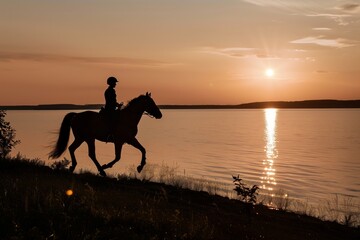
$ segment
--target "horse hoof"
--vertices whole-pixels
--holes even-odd
[[[142,165],[139,165],[137,168],[138,173],[140,173],[142,171],[143,167]]]
[[[72,166],[68,169],[71,174],[74,170],[75,168],[75,167]]]

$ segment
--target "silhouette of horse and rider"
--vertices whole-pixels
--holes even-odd
[[[71,156],[72,164],[69,169],[72,173],[77,165],[75,151],[82,143],[86,142],[88,146],[88,152],[89,156],[96,166],[101,176],[106,176],[104,169],[111,168],[114,164],[120,160],[122,147],[125,142],[140,150],[142,154],[141,162],[137,169],[140,174],[146,162],[146,151],[136,138],[138,130],[137,126],[140,121],[143,114],[147,114],[158,119],[162,118],[162,113],[154,101],[151,97],[151,93],[147,93],[133,99],[125,106],[121,103],[117,103],[116,96],[115,87],[118,80],[114,77],[109,77],[107,80],[108,87],[105,92],[105,97],[106,103],[104,108],[100,112],[88,111],[77,113],[71,112],[65,115],[61,125],[58,138],[54,148],[49,154],[49,158],[55,159],[60,157],[66,150],[70,135],[71,128],[75,139],[68,148]],[[95,149],[95,140],[106,142],[113,142],[115,147],[115,160],[101,166],[96,158]]]

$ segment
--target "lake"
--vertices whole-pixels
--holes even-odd
[[[163,164],[176,168],[179,174],[214,181],[232,187],[232,175],[239,175],[246,183],[259,185],[263,193],[271,194],[280,192],[297,199],[312,203],[323,202],[334,194],[353,197],[358,202],[360,194],[360,109],[294,109],[210,110],[162,110],[163,118],[159,120],[153,119],[144,115],[139,125],[138,139],[147,150],[147,163]],[[12,156],[19,152],[29,158],[40,158],[51,164],[53,160],[47,160],[48,147],[57,137],[56,133],[64,116],[68,111],[59,110],[49,111],[7,111],[6,120],[11,122],[12,127],[16,129],[17,138],[22,142],[13,150]],[[124,145],[122,159],[108,172],[116,174],[127,173],[130,165],[138,165],[141,157],[140,152],[128,145]],[[114,159],[113,144],[97,142],[97,158],[102,165]],[[78,159],[77,169],[97,170],[87,155],[87,148],[84,143],[76,152]],[[70,160],[68,150],[64,156]]]

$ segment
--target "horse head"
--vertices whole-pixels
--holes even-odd
[[[156,104],[154,100],[152,99],[151,95],[152,94],[147,92],[144,96],[145,101],[144,102],[145,112],[151,116],[155,117],[156,119],[160,119],[162,118],[162,114],[159,108]]]

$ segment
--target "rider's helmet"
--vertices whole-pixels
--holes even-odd
[[[112,76],[107,79],[107,83],[108,85],[113,84],[119,81],[114,77]]]

